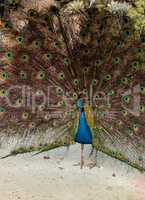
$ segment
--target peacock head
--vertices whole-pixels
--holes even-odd
[[[80,92],[78,96],[78,99],[82,99],[83,101],[84,96],[82,92]]]

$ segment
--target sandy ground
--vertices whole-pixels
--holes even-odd
[[[15,200],[19,199],[24,200],[95,200],[145,200],[145,174],[142,174],[136,170],[124,164],[101,153],[98,154],[97,166],[91,169],[87,167],[80,171],[80,166],[75,165],[78,163],[80,155],[80,146],[77,144],[72,146],[68,149],[64,147],[40,154],[36,156],[32,156],[32,153],[20,155],[2,160],[0,160],[0,200]],[[90,150],[90,146],[86,146],[85,150],[86,160]],[[0,156],[5,154],[6,150],[0,150]],[[49,159],[44,159],[44,156],[49,156]]]

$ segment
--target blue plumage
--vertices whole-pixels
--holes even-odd
[[[80,109],[79,124],[77,132],[75,136],[75,142],[81,143],[82,144],[92,144],[92,135],[91,130],[87,122],[85,115],[84,108],[84,104],[82,99],[79,99],[77,102],[77,107]]]

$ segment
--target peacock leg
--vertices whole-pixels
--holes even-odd
[[[84,149],[84,144],[81,144],[81,163],[80,167],[82,170],[84,163],[83,151]]]

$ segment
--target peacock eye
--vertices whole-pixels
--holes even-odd
[[[58,79],[60,80],[64,80],[65,79],[65,75],[64,72],[60,72],[58,75]]]
[[[127,116],[128,114],[129,113],[125,110],[122,110],[122,112],[123,116]]]
[[[44,55],[46,60],[52,60],[53,58],[52,52],[51,54],[50,52]]]
[[[130,99],[128,95],[127,96],[123,96],[122,99],[124,102],[129,103],[130,101]]]
[[[4,26],[6,28],[10,27],[8,26],[10,25],[6,22]]]
[[[38,109],[40,110],[38,111],[42,111],[46,108],[45,107],[44,105],[39,105]]]
[[[4,113],[5,112],[5,108],[1,107],[0,108],[0,113]]]
[[[10,28],[11,26],[11,22],[10,21],[6,21],[4,24],[5,29],[6,28]]]
[[[25,113],[22,113],[22,119],[28,119],[29,114],[27,112],[23,112]]]
[[[96,100],[100,99],[100,95],[98,94],[95,95],[95,100]]]
[[[18,43],[19,44],[23,44],[24,42],[24,37],[22,36],[17,37],[16,39]]]
[[[10,51],[6,53],[6,57],[8,60],[12,60],[13,58],[13,53]]]
[[[139,128],[139,124],[135,124],[137,123],[133,124],[133,129],[136,130]]]
[[[83,70],[84,73],[87,73],[88,71],[88,67],[85,67]]]
[[[41,42],[36,40],[37,41],[33,41],[32,46],[35,48],[39,48],[41,46]]]
[[[120,120],[118,122],[119,127],[120,126],[124,123]]]
[[[83,93],[84,95],[87,94],[87,89],[83,89]]]
[[[15,6],[19,4],[20,2],[20,0],[9,0],[8,2],[11,6]]]
[[[51,18],[49,15],[44,15],[43,18],[45,22],[50,22]]]
[[[98,46],[101,42],[101,39],[99,38],[96,39],[96,43]]]
[[[123,84],[127,84],[128,83],[128,79],[125,77],[124,76],[121,80],[121,81]]]
[[[144,51],[144,49],[140,48],[138,49],[137,50],[138,53],[143,53]]]
[[[102,112],[101,115],[102,118],[106,117],[106,113],[104,112]]]
[[[6,97],[8,94],[7,90],[3,89],[1,89],[0,92],[0,97]]]
[[[77,99],[78,97],[77,93],[74,92],[73,95],[73,99]]]
[[[114,94],[114,90],[110,90],[107,94],[109,96],[115,95]]]
[[[41,90],[37,90],[36,93],[37,96],[40,96],[44,94],[45,93]]]
[[[69,65],[71,62],[69,58],[64,58],[64,63],[65,65]]]
[[[84,50],[84,54],[88,54],[89,53],[89,49],[85,48]]]
[[[108,74],[105,76],[105,80],[107,80],[108,81],[112,79],[110,78],[112,78],[110,74]]]
[[[124,33],[125,37],[129,37],[131,35],[131,31],[129,30],[125,30]]]
[[[31,17],[36,17],[38,14],[36,10],[32,9],[28,10],[28,16]]]
[[[35,128],[36,125],[35,122],[30,122],[29,124],[29,128]]]
[[[45,78],[45,72],[44,71],[40,71],[37,76],[38,79],[40,80],[44,80]]]
[[[112,62],[113,60],[113,64],[119,64],[120,62],[120,58],[118,57],[114,57],[116,58],[113,58]]]
[[[27,73],[23,71],[21,71],[20,74],[21,79],[27,79]]]
[[[140,88],[140,92],[144,94],[145,92],[145,87],[141,85]]]
[[[56,89],[57,94],[59,95],[63,95],[63,89],[59,87]]]
[[[17,99],[16,102],[15,102],[17,107],[21,107],[23,103],[22,99]]]
[[[140,112],[143,113],[145,112],[145,107],[142,105],[140,105]]]
[[[48,29],[49,32],[53,32],[53,28],[49,26]]]
[[[47,113],[44,117],[45,120],[49,120],[50,119],[50,115],[48,114]]]
[[[29,60],[29,56],[26,54],[22,54],[21,59],[22,61],[27,62]]]
[[[119,40],[117,43],[117,46],[120,46],[121,44],[121,42]]]
[[[87,34],[86,31],[82,31],[81,34],[81,35],[83,38],[86,37]]]
[[[92,85],[95,86],[97,85],[98,81],[95,79],[92,80]]]
[[[102,61],[99,59],[96,60],[96,65],[99,66],[102,64]]]
[[[129,22],[129,18],[125,16],[123,20],[125,24],[128,24]]]
[[[59,105],[60,107],[64,105],[64,101],[59,101],[58,103],[58,107]]]
[[[67,125],[68,128],[71,128],[72,126],[72,122],[68,122]],[[65,143],[64,142],[64,144],[65,144]]]
[[[139,70],[140,65],[138,61],[134,61],[132,64],[133,69],[137,70],[138,68]]]
[[[43,19],[47,22],[48,21],[48,17],[46,17]]]
[[[73,83],[76,87],[79,83],[79,80],[78,79],[74,79],[73,82]]]
[[[117,41],[116,43],[116,47],[120,48],[121,46],[122,48],[122,42],[121,41]]]
[[[60,48],[60,43],[58,41],[54,41],[56,42],[53,42],[53,47],[56,48]]]
[[[86,24],[86,28],[89,28],[91,24],[89,20]]]
[[[8,77],[8,73],[4,71],[2,72],[0,72],[0,78],[4,80],[6,80]]]
[[[133,133],[132,129],[128,128],[126,130],[128,135],[131,136],[133,135]]]

